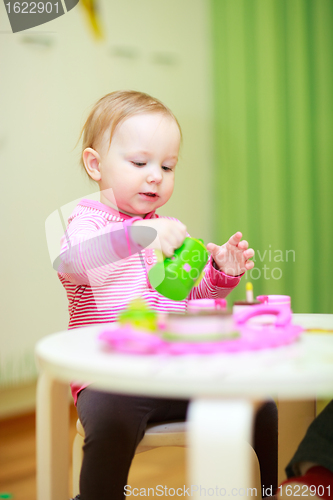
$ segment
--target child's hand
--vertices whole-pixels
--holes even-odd
[[[228,240],[229,241],[220,247],[210,242],[207,246],[208,251],[210,252],[219,270],[223,271],[226,275],[237,276],[254,267],[254,262],[248,260],[254,256],[254,251],[252,248],[248,249],[248,243],[245,239],[241,241],[242,236],[242,232],[237,232]]]
[[[145,248],[147,247],[161,250],[166,257],[170,257],[173,256],[175,249],[179,248],[182,244],[187,235],[186,226],[180,222],[163,218],[156,219],[152,219],[136,221],[131,225],[131,238]],[[140,226],[143,227],[151,227],[157,231],[157,237],[152,244],[149,245],[150,241],[146,242],[146,232],[138,230]]]

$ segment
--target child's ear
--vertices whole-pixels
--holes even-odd
[[[82,156],[84,165],[87,172],[90,177],[97,182],[101,180],[100,163],[100,156],[98,152],[91,148],[86,148],[83,152]]]

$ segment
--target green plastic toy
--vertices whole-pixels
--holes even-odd
[[[163,262],[159,262],[149,270],[148,276],[151,286],[155,289],[162,295],[173,300],[178,301],[186,299],[194,286],[198,284],[202,278],[202,273],[209,257],[209,253],[206,248],[203,241],[198,239],[187,237],[181,247],[175,250],[174,255],[169,258],[165,258]]]
[[[150,310],[146,304],[142,299],[138,298],[131,301],[127,308],[119,315],[118,321],[120,325],[130,325],[134,328],[138,329],[142,329],[152,331],[157,331],[157,315],[155,311]]]

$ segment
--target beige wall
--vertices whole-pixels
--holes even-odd
[[[0,19],[1,114],[0,137],[1,181],[1,284],[0,387],[33,379],[35,375],[33,352],[36,341],[44,335],[67,328],[67,306],[65,294],[51,266],[45,236],[45,221],[50,214],[64,205],[97,190],[80,172],[78,164],[79,150],[74,148],[78,134],[90,105],[105,93],[121,88],[130,88],[146,91],[163,100],[176,114],[183,128],[184,143],[177,173],[175,193],[171,201],[160,213],[176,216],[186,223],[191,234],[209,241],[211,205],[210,189],[212,164],[209,14],[205,0],[129,0],[125,2],[101,0],[100,5],[105,36],[104,41],[95,41],[80,6],[52,22],[24,32],[12,34],[2,3]]]

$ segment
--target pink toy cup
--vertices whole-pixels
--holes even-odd
[[[225,310],[227,306],[227,303],[225,299],[196,299],[192,300],[189,300],[188,305],[188,312],[191,313],[198,313],[202,312],[207,311]]]
[[[289,309],[291,309],[291,297],[287,295],[261,295],[257,297],[257,300],[261,302],[262,304],[266,304],[274,306],[285,306]]]

